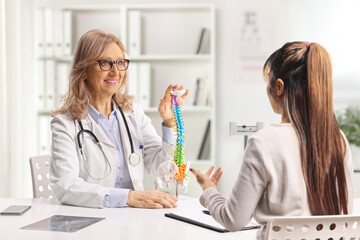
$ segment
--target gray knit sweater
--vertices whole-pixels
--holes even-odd
[[[308,204],[305,184],[302,172],[299,149],[298,139],[292,124],[274,124],[252,135],[248,142],[244,155],[243,162],[239,173],[231,193],[228,199],[224,197],[214,188],[209,188],[204,191],[200,198],[201,205],[209,209],[214,219],[231,231],[236,231],[241,229],[250,222],[252,216],[263,226],[257,235],[257,239],[264,239],[265,235],[267,222],[275,216],[292,216],[311,215]],[[347,148],[346,163],[348,194],[349,203],[348,205],[349,213],[352,213],[353,195],[352,185],[353,177],[353,164],[348,143],[346,140]]]

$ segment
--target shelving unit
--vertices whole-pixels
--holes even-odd
[[[141,104],[145,112],[151,119],[156,130],[161,134],[161,120],[157,110],[159,101],[168,85],[174,83],[180,84],[189,89],[190,93],[184,105],[183,112],[186,134],[186,159],[190,161],[194,167],[206,168],[214,162],[216,141],[215,130],[215,59],[215,10],[213,4],[192,4],[178,5],[163,4],[153,5],[147,4],[139,5],[115,4],[109,5],[46,5],[38,6],[34,9],[35,33],[35,77],[38,88],[38,110],[39,154],[50,153],[50,129],[48,129],[51,111],[55,109],[68,86],[68,76],[76,43],[82,34],[92,29],[100,29],[114,34],[121,40],[128,50],[128,56],[131,61],[129,69],[129,81],[130,91]],[[206,148],[209,152],[210,158],[202,160],[198,158],[208,120],[211,121],[210,134],[210,145]],[[201,51],[197,55],[201,33],[205,27],[210,41],[203,37],[202,47],[208,44],[208,51]],[[197,87],[198,91],[197,105],[194,105]],[[153,185],[150,179],[149,188]],[[145,178],[145,188],[148,183]]]

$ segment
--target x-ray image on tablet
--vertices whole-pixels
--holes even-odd
[[[100,221],[106,218],[83,217],[77,216],[54,215],[54,216],[45,219],[23,227],[20,229],[35,230],[49,231],[70,232],[75,232],[81,229]]]

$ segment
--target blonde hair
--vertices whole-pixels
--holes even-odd
[[[332,66],[330,57],[326,50],[318,43],[290,42],[273,53],[267,60],[263,68],[264,78],[268,80],[270,95],[275,98],[274,87],[278,77],[284,81],[284,93],[281,100],[283,108],[293,125],[298,136],[303,176],[306,185],[309,207],[312,215],[319,215],[348,214],[348,199],[345,163],[346,145],[337,123],[333,108],[333,89]]]
[[[69,78],[69,87],[67,92],[63,98],[60,107],[52,113],[53,117],[59,114],[66,114],[73,120],[84,119],[88,114],[87,110],[91,101],[91,95],[86,81],[86,72],[89,66],[97,60],[106,49],[109,44],[113,42],[118,45],[125,57],[127,53],[123,45],[117,37],[110,33],[106,33],[101,30],[90,30],[81,36],[78,42]],[[125,111],[132,111],[132,105],[133,97],[128,95],[128,70],[126,70],[124,77],[118,92],[111,98]]]

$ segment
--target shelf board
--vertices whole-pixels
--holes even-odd
[[[51,115],[52,111],[53,110],[39,110],[38,113],[39,116],[44,116]]]
[[[185,106],[182,108],[182,112],[207,112],[211,111],[211,107],[207,106]],[[158,112],[158,108],[156,107],[151,107],[147,108],[143,108],[144,112],[149,113],[156,113]]]
[[[212,161],[209,159],[191,159],[193,160],[189,159],[191,160],[187,160],[185,161],[190,161],[192,163],[207,164],[211,163]]]
[[[207,112],[211,111],[211,107],[207,106],[184,106],[182,110],[182,112]],[[144,112],[149,113],[156,113],[158,112],[158,108],[156,107],[151,107],[147,108],[143,108]],[[50,115],[52,112],[52,110],[39,110],[38,113],[38,115]]]
[[[211,59],[211,55],[209,54],[201,54],[197,55],[193,54],[195,55],[141,55],[130,57],[131,62],[132,61],[210,61]],[[73,56],[50,56],[46,57],[38,57],[38,60],[51,60],[61,62],[70,62],[73,60]]]
[[[174,61],[178,61],[201,60],[207,60],[207,61],[211,60],[211,55],[209,54],[201,54],[197,55],[193,54],[194,55],[188,54],[190,55],[144,55],[134,56],[130,57],[130,60],[133,61],[167,61],[169,60]]]
[[[154,10],[204,10],[209,11],[213,9],[213,4],[199,4],[194,3],[190,4],[139,4],[127,5],[128,10],[145,10],[149,11]]]
[[[208,165],[213,164],[212,160],[208,159],[185,159],[185,161],[183,162],[187,163],[185,162],[190,162],[192,167],[192,165],[194,165],[198,166],[196,167],[205,166],[210,166]]]
[[[61,62],[71,62],[73,60],[73,56],[50,56],[46,57],[38,57],[38,60],[51,60]]]
[[[214,165],[214,162],[212,160],[208,159],[198,160],[200,159],[187,159],[184,161],[189,161],[190,163],[190,167],[192,167],[196,169],[198,169],[202,171],[206,171],[211,165]]]
[[[93,4],[85,4],[87,5],[75,4],[70,5],[68,4],[57,4],[55,8],[59,9],[76,10],[112,10],[112,11],[116,10],[120,10],[125,7],[129,10],[141,10],[145,11],[162,10],[174,10],[203,11],[209,11],[214,8],[213,4],[202,4],[193,3],[189,4],[105,4],[101,5]],[[39,8],[49,7],[48,4],[40,4],[36,6]]]

